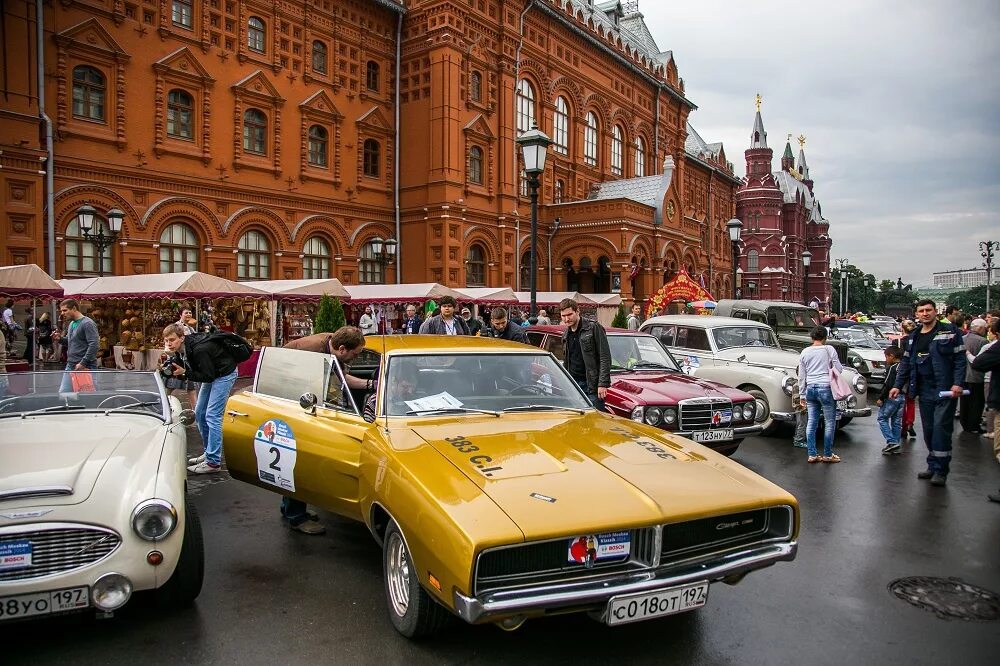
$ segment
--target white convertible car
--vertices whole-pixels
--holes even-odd
[[[153,373],[96,371],[75,373],[43,372],[8,375],[7,387],[0,385],[0,623],[22,618],[89,609],[106,615],[124,606],[135,592],[148,591],[165,604],[190,604],[200,593],[204,567],[201,527],[196,514],[185,498],[186,425],[192,422],[192,412],[182,412],[178,400],[167,397],[160,379]]]

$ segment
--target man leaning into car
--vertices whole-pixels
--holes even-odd
[[[597,322],[581,318],[577,302],[572,299],[563,299],[559,304],[561,322],[568,327],[563,334],[566,368],[584,391],[596,409],[604,411],[604,402],[610,382],[611,354],[607,336],[602,326]]]
[[[321,333],[303,337],[285,344],[283,347],[326,354],[330,354],[338,364],[348,387],[357,390],[374,392],[376,379],[364,379],[348,374],[344,366],[354,360],[365,349],[365,339],[361,330],[354,326],[343,326],[333,333]],[[325,527],[318,523],[317,514],[308,510],[305,502],[285,496],[281,503],[281,514],[292,530],[309,535],[320,535],[325,533]]]

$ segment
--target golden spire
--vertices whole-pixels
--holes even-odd
[[[806,141],[806,137],[804,135],[800,134],[797,140],[800,146],[800,148],[804,148],[804,146]]]
[[[763,99],[759,93],[757,93],[755,97],[755,103],[756,111],[759,112],[760,110]]]

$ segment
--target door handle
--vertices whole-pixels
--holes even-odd
[[[249,415],[248,413],[244,413],[232,410],[228,410],[227,415],[234,417],[240,416],[243,417],[248,417]]]

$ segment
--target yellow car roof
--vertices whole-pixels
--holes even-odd
[[[365,347],[381,354],[387,354],[395,352],[410,353],[426,352],[435,353],[445,351],[464,352],[500,351],[504,352],[545,353],[538,348],[530,345],[504,340],[473,336],[424,335],[375,335],[365,336]]]

